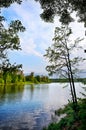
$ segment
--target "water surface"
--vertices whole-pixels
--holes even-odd
[[[54,111],[59,108],[64,106],[64,104],[68,103],[68,99],[70,99],[71,101],[70,88],[68,87],[64,89],[62,88],[67,84],[57,83],[52,83],[50,84],[44,84],[19,86],[9,86],[5,87],[3,86],[1,87],[0,85],[0,130],[42,130],[43,127],[48,125],[53,120],[54,116]],[[77,95],[80,96],[81,96],[79,92],[84,90],[82,90],[82,88],[84,85],[80,83],[76,83],[76,87]]]

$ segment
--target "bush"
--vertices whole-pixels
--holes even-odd
[[[39,83],[35,77],[34,79],[34,83],[37,83],[35,84]]]
[[[1,77],[0,80],[0,85],[4,85],[4,81]]]

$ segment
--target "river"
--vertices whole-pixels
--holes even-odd
[[[69,86],[65,88],[62,88],[67,85],[63,83],[51,83],[49,84],[39,84],[33,85],[15,86],[9,86],[3,87],[5,86],[0,86],[0,130],[42,130],[43,127],[48,125],[53,120],[54,116],[54,111],[59,108],[64,106],[64,105],[68,103],[68,99],[71,100],[70,90]],[[80,93],[78,92],[83,92],[83,91],[82,87],[86,86],[81,83],[75,83],[76,87],[77,96],[78,96],[82,97]],[[57,119],[59,118],[58,116]]]

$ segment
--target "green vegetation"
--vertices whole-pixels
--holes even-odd
[[[84,99],[79,99],[78,104],[78,114],[76,119],[75,116],[75,112],[73,110],[73,104],[71,103],[67,104],[63,109],[61,107],[59,110],[55,111],[55,114],[59,116],[62,114],[66,114],[65,115],[59,122],[55,123],[51,123],[48,127],[49,128],[45,128],[42,130],[86,130],[86,123],[85,125],[86,119],[86,98]]]
[[[70,85],[70,89],[72,97],[72,103],[70,103],[63,109],[61,109],[55,112],[57,114],[66,114],[66,116],[65,117],[61,119],[59,123],[54,123],[50,124],[48,128],[44,128],[44,130],[86,130],[86,123],[85,125],[86,119],[86,98],[84,99],[79,99],[77,103],[77,100],[74,82],[74,74],[76,74],[75,67],[76,64],[78,67],[78,62],[84,59],[77,57],[73,58],[72,60],[70,55],[73,49],[81,39],[76,39],[75,44],[71,44],[70,48],[68,45],[69,41],[69,37],[72,32],[72,30],[66,26],[59,28],[58,26],[55,30],[55,35],[54,40],[53,38],[54,43],[51,48],[50,46],[47,51],[46,57],[48,57],[51,64],[50,66],[47,66],[47,70],[51,73],[61,72],[59,74],[65,76],[67,75],[66,81],[69,81]],[[5,28],[3,21],[5,21],[5,17],[1,15],[1,9],[5,7],[5,8],[9,7],[12,3],[16,2],[21,5],[22,0],[9,0],[7,3],[6,0],[1,0],[0,3],[0,83],[1,85],[15,83],[23,82],[25,81],[31,83],[49,82],[49,81],[48,77],[44,76],[34,76],[34,72],[29,75],[24,77],[24,75],[19,73],[19,68],[23,67],[20,65],[14,65],[16,64],[11,65],[9,61],[8,55],[7,55],[9,50],[19,50],[21,49],[20,45],[19,32],[23,32],[26,30],[25,29],[22,25],[21,21],[17,20],[9,22],[8,28]],[[48,22],[53,22],[55,16],[59,15],[59,20],[62,24],[63,25],[69,25],[69,23],[74,21],[74,19],[72,13],[75,12],[79,19],[78,20],[79,22],[83,22],[85,27],[86,27],[86,4],[85,0],[38,0],[34,0],[39,2],[43,11],[42,15],[41,13],[41,18]],[[86,79],[78,79],[78,81],[82,81],[82,82],[86,83]],[[63,81],[63,79],[62,79],[58,81]]]
[[[44,55],[48,60],[49,64],[46,68],[46,69],[49,73],[50,75],[54,75],[52,74],[57,73],[59,77],[63,77],[67,80],[68,80],[70,87],[71,94],[72,98],[73,105],[74,105],[73,109],[74,109],[76,116],[77,114],[77,99],[75,87],[74,80],[77,73],[79,71],[77,67],[79,64],[85,60],[86,60],[85,58],[78,56],[79,55],[73,56],[72,52],[73,53],[74,53],[73,51],[77,50],[78,48],[80,52],[81,46],[77,45],[83,40],[79,38],[77,38],[73,43],[70,39],[70,35],[72,34],[72,29],[67,26],[63,26],[63,25],[60,27],[56,27],[55,30],[55,35],[53,39],[53,44],[46,50],[46,54]]]
[[[42,76],[44,75],[40,76],[41,75],[34,76],[34,72],[31,72],[30,75],[25,76],[25,79],[26,83],[30,84],[35,83],[35,84],[42,83],[49,83],[49,79],[48,76]]]
[[[78,22],[82,22],[84,23],[84,27],[86,27],[86,4],[85,0],[34,0],[40,3],[42,10],[41,17],[44,21],[49,22],[53,22],[55,17],[56,16],[57,16],[62,25],[69,25],[69,23],[76,21],[76,18],[77,16],[78,18]],[[59,123],[54,123],[50,124],[48,128],[47,129],[45,128],[44,130],[86,130],[86,123],[85,125],[86,119],[86,97],[85,99],[81,99],[77,104],[77,110],[78,120],[76,120],[75,115],[74,109],[73,107],[73,103],[70,103],[72,104],[72,108],[70,104],[67,105],[68,106],[63,109],[65,109],[66,117],[62,119],[61,120]],[[47,56],[49,58],[50,63],[51,63],[53,63],[53,66],[52,64],[51,70],[56,73],[58,66],[61,70],[61,64],[64,60],[63,58],[61,63],[60,61],[60,67],[57,63],[57,66],[54,61],[54,64],[53,62],[53,59],[55,59],[57,62],[58,52],[58,47],[57,49],[56,46],[62,47],[58,45],[60,41],[61,43],[62,39],[61,37],[59,38],[58,37],[54,39],[54,41],[60,39],[59,40],[58,44],[55,43],[53,46],[55,46],[54,50],[51,48],[50,47],[47,51]],[[74,82],[76,81],[78,81],[73,79],[75,79],[72,74],[72,76],[71,78],[69,74],[68,78],[66,78],[66,80],[61,79],[57,82],[63,82],[69,81],[70,83],[70,87],[73,92],[71,90],[72,97],[75,96],[74,99],[75,101],[76,97],[75,91],[74,89]],[[79,82],[82,82],[86,84],[86,78],[82,78],[78,79]],[[72,79],[73,87],[73,88],[71,88],[71,81]],[[71,64],[69,63],[70,64],[69,67],[71,70]],[[58,80],[50,80],[56,82]],[[72,15],[74,11],[75,15]],[[48,72],[50,68],[48,66]],[[64,53],[64,49],[63,52],[60,54]],[[55,52],[55,47],[56,49],[56,51]],[[51,56],[49,57],[49,54]],[[51,58],[51,57],[55,57],[53,58]],[[68,60],[72,61],[70,59]],[[64,34],[65,35],[66,31]],[[62,42],[61,45],[63,44]],[[76,15],[76,17],[74,16]],[[70,53],[68,54],[70,55]],[[56,58],[55,56],[56,54]],[[68,57],[70,58],[70,56]],[[73,70],[72,73],[73,74]],[[62,36],[62,33],[61,34]],[[65,42],[66,44],[66,41]],[[60,51],[60,48],[59,49]],[[69,49],[68,50],[69,52]],[[85,51],[86,53],[86,50]]]
[[[15,76],[17,77],[13,79],[12,73],[14,75],[15,75],[14,72],[20,68],[22,68],[22,67],[21,63],[20,65],[16,65],[16,63],[12,64],[10,62],[8,55],[9,50],[13,50],[11,51],[17,50],[21,50],[20,40],[19,35],[20,32],[24,32],[25,31],[25,27],[22,25],[21,21],[17,20],[11,20],[10,23],[6,23],[7,25],[7,27],[5,26],[4,21],[6,22],[6,20],[4,16],[2,16],[2,8],[6,8],[10,6],[11,4],[15,2],[19,4],[21,4],[21,0],[10,0],[12,1],[1,0],[0,3],[0,76],[2,75],[1,80],[0,78],[0,83],[5,84],[13,82],[15,82],[15,81],[12,80],[15,80],[16,78],[16,83],[17,82],[21,82],[20,81],[19,75],[17,75]]]
[[[40,15],[43,20],[47,22],[53,22],[56,15],[56,18],[57,16],[59,20],[62,24],[69,25],[69,23],[74,22],[75,22],[77,17],[78,17],[77,21],[79,22],[83,22],[85,27],[86,27],[86,1],[84,0],[34,0],[40,3],[42,10],[42,11],[41,15]],[[71,15],[74,13],[75,15]],[[76,17],[74,16],[76,15]]]
[[[50,78],[50,80],[49,78],[50,82],[58,82],[56,83],[61,82],[59,83],[69,82],[68,78],[64,79],[66,78],[61,78],[55,79],[57,78],[54,79]],[[81,82],[85,84],[86,84],[86,78],[77,78],[73,80],[75,81],[73,82]]]
[[[40,76],[41,75],[34,76],[34,72],[31,72],[31,74],[26,76],[25,77],[22,70],[16,70],[12,72],[8,72],[8,71],[4,73],[0,73],[0,85],[16,84],[25,84],[23,83],[28,84],[32,84],[36,83],[34,84],[43,83],[49,83],[49,79],[48,76],[42,76],[44,75]]]
[[[82,83],[86,84],[86,78],[78,78],[78,82],[82,82]]]
[[[60,108],[59,115],[61,111],[64,115],[65,114],[67,115],[63,118],[61,120],[59,123],[54,123],[50,124],[48,128],[47,129],[45,128],[44,130],[78,130],[82,130],[81,128],[84,128],[84,124],[83,123],[85,119],[86,115],[84,118],[85,112],[84,114],[85,109],[82,108],[81,107],[80,103],[78,102],[75,87],[75,83],[73,82],[77,81],[76,79],[76,75],[78,71],[77,66],[79,66],[80,62],[82,62],[86,59],[78,56],[73,56],[72,54],[73,50],[80,49],[82,48],[77,44],[83,39],[77,38],[72,44],[69,38],[70,34],[72,34],[72,30],[67,26],[61,26],[61,29],[60,27],[56,27],[55,31],[55,35],[53,39],[54,43],[46,50],[46,54],[44,55],[48,60],[49,64],[46,68],[46,69],[49,73],[51,75],[55,73],[58,74],[59,77],[63,77],[63,79],[58,80],[64,82],[69,82],[70,88],[72,99],[71,103],[66,106],[63,110],[61,109]],[[81,99],[81,103],[83,107],[85,104],[85,103],[83,104]],[[84,113],[82,114],[81,115],[81,111]],[[80,80],[81,79],[77,80],[80,81]],[[80,127],[77,126],[80,125]],[[84,93],[83,95],[85,95]],[[81,110],[83,109],[83,111]],[[84,130],[86,129],[82,129]],[[83,118],[82,116],[83,115]]]
[[[18,84],[21,83],[21,84],[25,82],[25,78],[21,70],[17,70],[14,72],[8,72],[4,74],[5,73],[0,73],[0,85],[14,84]]]

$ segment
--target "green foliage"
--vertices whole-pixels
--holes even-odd
[[[77,16],[79,17],[78,22],[84,22],[85,26],[86,24],[86,19],[85,21],[86,17],[86,12],[85,14],[86,10],[86,1],[84,0],[36,0],[34,1],[38,1],[40,4],[43,12],[41,14],[41,18],[47,22],[53,22],[56,15],[57,17],[58,15],[59,21],[63,24],[69,24],[69,23],[74,21],[75,18],[73,17],[72,13],[75,12],[76,12],[76,18]]]
[[[41,82],[41,78],[38,74],[36,77],[35,75],[35,79],[39,82]]]
[[[78,108],[79,110],[77,114],[78,114],[78,118],[75,118],[75,114],[72,108],[73,106],[73,104],[71,102],[67,104],[64,108],[60,108],[59,110],[55,111],[55,114],[59,116],[63,114],[64,116],[64,114],[66,115],[62,118],[61,119],[59,122],[55,123],[53,123],[49,124],[48,128],[44,128],[44,130],[86,130],[86,122],[85,124],[86,120],[86,98],[84,99],[80,99],[78,102]]]
[[[12,83],[18,83],[18,76],[15,74],[13,74],[12,77]]]
[[[56,79],[58,78],[52,78],[54,79],[50,78],[50,81],[53,82],[61,82],[62,83],[69,82],[68,78],[60,78]],[[75,77],[74,82],[83,82],[81,83],[86,84],[86,78],[76,78]]]
[[[28,81],[30,81],[34,83],[34,72],[31,72],[30,75],[25,76],[25,80]],[[36,81],[36,80],[35,79],[35,81]]]
[[[0,31],[1,32],[0,35],[0,57],[1,59],[0,60],[6,58],[7,57],[7,53],[9,49],[12,50],[17,50],[21,49],[20,46],[20,40],[18,34],[19,31],[22,32],[26,31],[25,30],[24,25],[23,27],[22,23],[18,20],[14,21],[11,21],[10,25],[9,25],[8,29],[5,29],[4,24]]]
[[[83,83],[86,84],[86,78],[79,78],[78,81]]]
[[[34,79],[34,83],[38,84],[39,82],[35,77]]]
[[[4,85],[4,81],[1,77],[0,80],[0,85]]]
[[[25,77],[25,81],[29,81],[29,75],[26,75]]]
[[[74,123],[75,119],[75,113],[72,107],[74,106],[72,105],[74,104],[70,103],[67,105],[62,109],[60,108],[59,110],[55,111],[55,115],[56,113],[59,117],[61,114],[66,114],[64,118],[65,119],[62,119],[61,124],[63,121],[64,120],[65,123],[67,127],[68,127]]]
[[[0,79],[0,84],[2,85],[3,84],[8,85],[6,84],[17,83],[15,84],[25,82],[25,78],[22,72],[23,71],[16,69],[18,70],[14,69],[16,71],[11,71],[8,69],[10,71],[2,71],[4,72],[0,75],[2,75]],[[6,68],[5,67],[5,69],[6,69]]]
[[[68,79],[70,85],[70,89],[73,103],[74,103],[74,104],[73,110],[74,108],[76,113],[76,108],[77,100],[76,93],[75,89],[74,78],[76,75],[78,71],[77,66],[79,66],[80,62],[82,62],[86,59],[81,57],[75,56],[74,58],[73,54],[72,56],[73,50],[82,49],[80,48],[82,47],[78,46],[78,43],[83,39],[78,38],[73,42],[75,43],[71,43],[70,39],[69,39],[71,34],[72,34],[71,28],[70,28],[67,26],[63,26],[59,27],[56,27],[55,31],[55,35],[53,39],[54,43],[46,50],[46,54],[44,55],[48,60],[49,65],[46,68],[46,70],[50,73],[48,74],[53,75],[54,73],[58,74],[59,78],[63,78]]]
[[[22,68],[22,65],[16,65],[16,64],[14,64],[13,65],[9,63],[9,60],[6,60],[2,63],[2,65],[0,65],[0,68],[2,71],[1,71],[2,78],[3,79],[5,84],[7,84],[7,83],[14,83],[19,81],[20,82],[20,80],[22,80],[23,81],[24,78],[23,78],[24,76],[20,73],[20,75],[17,74],[18,71],[20,72],[22,70],[19,69]],[[19,79],[21,79],[19,80]],[[19,76],[19,77],[18,77]]]
[[[11,83],[11,81],[12,79],[10,74],[8,73],[7,73],[5,78],[6,82],[5,80],[6,84],[9,83],[7,84]]]
[[[49,82],[49,80],[47,76],[41,76],[41,81],[44,82]]]
[[[58,82],[62,83],[69,82],[69,79],[67,78],[61,78],[55,79],[57,78],[54,79],[50,78],[50,81],[53,82]]]
[[[0,0],[0,8],[7,7],[8,7],[15,2],[19,4],[21,4],[22,0]]]
[[[31,72],[30,76],[29,77],[30,81],[34,82],[34,72]]]
[[[86,98],[82,99],[79,100],[79,105],[80,109],[79,112],[79,116],[81,123],[79,130],[85,130],[86,128]]]
[[[69,37],[71,34],[72,33],[70,28],[62,26],[60,27],[62,28],[56,27],[55,31],[55,35],[53,39],[53,41],[54,43],[49,47],[48,48],[46,51],[46,54],[44,56],[48,59],[49,63],[49,64],[46,68],[50,75],[54,74],[52,73],[57,73],[58,71],[58,75],[59,75],[63,77],[67,78],[69,73],[71,73],[71,68],[72,66],[72,70],[73,76],[77,71],[77,65],[84,60],[85,60],[84,58],[76,56],[72,58],[69,57],[71,57],[71,53],[73,53],[73,50],[80,48],[78,45],[78,43],[82,40],[80,39],[75,40],[78,42],[73,41],[75,42],[73,43],[69,42]],[[70,76],[71,78],[71,75]]]
[[[49,81],[49,80],[48,76],[42,76],[44,75],[40,76],[41,75],[34,76],[34,72],[31,72],[30,75],[25,76],[25,81],[28,81],[34,83],[42,83],[40,82],[48,83]]]
[[[15,65],[15,62],[12,66],[9,61],[8,54],[9,50],[17,50],[21,49],[19,36],[19,32],[23,32],[25,31],[25,27],[22,25],[21,21],[17,20],[13,21],[10,22],[6,28],[5,25],[3,23],[4,20],[6,23],[6,20],[4,16],[1,16],[1,11],[2,11],[1,9],[7,7],[8,7],[12,4],[16,2],[16,3],[21,4],[22,1],[20,0],[0,0],[0,67],[0,71],[4,73],[4,76],[6,72],[7,74],[7,71],[11,71],[11,72],[15,70],[13,69],[16,69],[20,67],[21,69],[21,65]]]
[[[48,129],[47,128],[43,128],[43,130],[60,130],[58,129],[58,125],[55,123],[51,123],[48,127]]]

